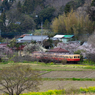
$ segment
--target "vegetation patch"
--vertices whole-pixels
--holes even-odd
[[[45,92],[32,92],[21,94],[19,95],[60,95],[64,92],[66,91],[63,90],[49,90]]]
[[[95,86],[91,86],[89,87],[84,87],[86,88],[81,87],[80,90],[82,92],[86,92],[87,93],[88,92],[93,93],[91,92],[95,93]]]
[[[32,92],[20,94],[21,95],[76,95],[77,93],[77,95],[81,93],[86,93],[84,94],[89,93],[89,95],[92,95],[92,92],[94,95],[95,91],[95,87],[90,87],[86,88],[88,87],[84,88],[81,87],[80,89],[72,88],[65,90],[66,89],[58,90],[49,90],[45,92]]]
[[[56,80],[65,81],[63,80],[67,81],[65,80],[74,81],[95,81],[95,79],[93,78],[44,78],[41,80],[48,80],[46,81],[51,80]]]

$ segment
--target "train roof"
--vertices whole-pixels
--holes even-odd
[[[76,54],[64,53],[58,53],[46,52],[34,52],[32,53],[37,53],[46,54],[50,54],[59,55],[57,54],[62,55],[79,55],[81,54]]]

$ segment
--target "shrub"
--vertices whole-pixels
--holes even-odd
[[[62,64],[66,64],[67,62],[66,58],[65,60],[64,58],[61,62]]]
[[[19,95],[63,95],[64,90],[49,90],[45,92],[33,92],[21,94]]]
[[[87,54],[87,58],[90,62],[91,61],[95,62],[95,54],[93,53],[89,53],[91,54]]]
[[[18,55],[14,56],[11,60],[11,61],[18,62],[27,62],[36,61],[35,57],[32,57],[28,55],[23,56],[19,56]]]
[[[95,62],[94,62],[90,60],[87,59],[85,60],[81,63],[91,65],[95,65]]]
[[[94,86],[92,87],[93,86],[90,87],[86,88],[88,87],[85,88],[81,87],[80,90],[80,92],[87,92],[85,93],[90,92],[91,92],[95,93],[95,87]]]
[[[66,94],[74,94],[72,95],[77,94],[79,93],[79,89],[77,89],[73,87],[71,88],[67,90],[66,89]]]

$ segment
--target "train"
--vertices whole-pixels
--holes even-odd
[[[58,62],[66,60],[68,62],[72,62],[76,63],[80,61],[80,54],[71,54],[57,53],[43,52],[35,52],[34,51],[33,56],[40,61],[42,60],[47,61],[60,61]]]

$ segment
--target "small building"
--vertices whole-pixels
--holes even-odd
[[[68,53],[70,52],[66,50],[61,48],[53,48],[55,49],[48,50],[48,52],[57,53]]]
[[[68,43],[68,41],[73,40],[71,39],[75,36],[73,35],[55,35],[53,38],[59,39],[58,40],[63,42],[64,43]]]
[[[71,41],[74,36],[75,35],[64,35],[62,39],[62,42],[67,43],[69,42],[67,41]]]

